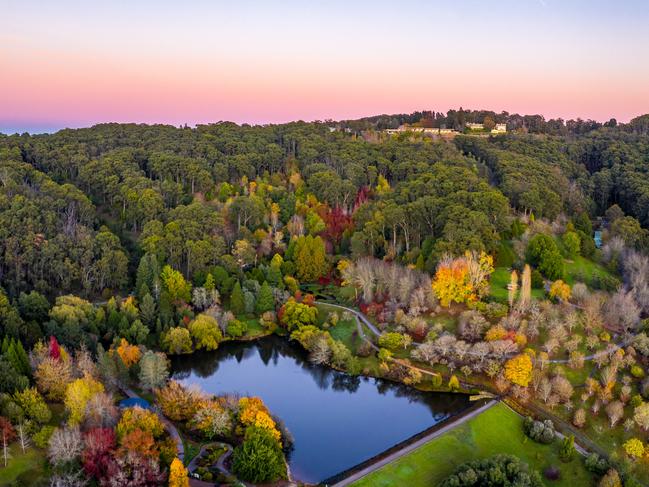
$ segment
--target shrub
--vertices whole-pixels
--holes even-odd
[[[561,460],[565,462],[569,462],[573,457],[575,453],[574,440],[574,436],[570,435],[563,439],[561,448],[559,454]]]
[[[252,426],[247,428],[244,442],[235,449],[232,458],[232,471],[243,480],[255,483],[264,483],[273,482],[286,477],[285,459],[280,445],[268,429]]]
[[[631,374],[632,375],[636,378],[642,378],[646,375],[642,367],[638,365],[633,365],[630,370]]]
[[[45,425],[37,432],[31,437],[35,446],[42,449],[48,445],[50,438],[54,432],[56,428],[53,426]]]
[[[543,473],[545,477],[549,480],[555,481],[560,479],[561,475],[561,474],[560,470],[556,467],[554,466],[550,466],[545,469]]]
[[[513,455],[496,455],[489,458],[471,461],[461,465],[451,475],[441,482],[440,487],[461,487],[511,485],[516,485],[532,487],[542,487],[543,483],[538,472],[529,469],[528,465]]]
[[[556,433],[554,426],[551,420],[537,421],[528,416],[525,419],[523,423],[523,429],[526,435],[536,442],[544,444],[550,444],[555,439]]]
[[[608,460],[605,458],[601,457],[596,453],[591,453],[585,460],[585,466],[588,471],[596,474],[601,476],[605,474],[609,470],[610,466]]]
[[[235,319],[233,319],[227,324],[226,329],[226,333],[230,336],[236,338],[243,336],[247,331],[247,325],[245,322]]]

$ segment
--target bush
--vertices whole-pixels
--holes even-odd
[[[646,375],[642,367],[638,365],[633,365],[630,370],[631,374],[632,375],[636,378],[642,378]]]
[[[230,336],[236,338],[243,336],[247,331],[247,325],[245,322],[235,319],[230,321],[226,327],[226,333]]]
[[[560,479],[561,475],[561,474],[560,470],[556,467],[554,466],[550,466],[545,469],[543,473],[545,477],[549,480],[555,481]]]
[[[532,487],[543,487],[542,479],[538,472],[529,469],[528,465],[513,455],[496,455],[489,458],[471,461],[461,465],[439,485],[443,487],[508,486],[512,485]]]
[[[544,444],[550,444],[556,438],[556,432],[553,424],[551,420],[537,421],[530,417],[526,417],[523,423],[523,429],[526,435],[536,442]]]
[[[602,457],[596,453],[591,453],[585,460],[585,468],[590,472],[594,473],[599,476],[603,475],[610,469],[610,465],[607,459]]]
[[[576,451],[574,445],[574,436],[570,435],[563,439],[561,448],[559,454],[560,457],[563,462],[567,462],[571,461]]]
[[[42,427],[39,431],[35,433],[32,437],[33,442],[35,446],[42,449],[47,447],[49,440],[53,433],[56,428],[53,426],[47,425]]]

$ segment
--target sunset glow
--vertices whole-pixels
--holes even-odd
[[[107,121],[190,124],[227,120],[252,123],[267,123],[293,120],[338,119],[425,109],[445,110],[462,106],[567,118],[617,119],[624,121],[649,110],[649,3],[641,2],[535,0],[438,2],[342,2],[181,2],[50,2],[2,0],[0,6],[0,131],[33,130],[83,126]]]

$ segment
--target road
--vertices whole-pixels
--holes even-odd
[[[425,444],[478,415],[498,403],[496,400],[491,400],[483,406],[457,418],[449,422],[439,429],[408,445],[401,449],[362,469],[337,483],[330,487],[343,487],[351,484],[397,459],[410,453]]]

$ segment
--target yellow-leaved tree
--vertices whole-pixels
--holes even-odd
[[[569,285],[562,280],[557,280],[552,283],[549,292],[550,297],[562,301],[566,301],[570,298],[571,294],[571,289]]]
[[[97,394],[104,391],[104,385],[89,376],[85,376],[82,378],[76,379],[67,385],[64,402],[69,415],[67,423],[71,426],[75,426],[81,423],[84,418],[86,407],[89,401]]]
[[[170,466],[169,480],[168,487],[189,487],[188,470],[183,466],[183,464],[178,458],[174,458]]]
[[[140,348],[136,345],[131,345],[126,339],[122,338],[116,350],[117,353],[126,367],[128,368],[140,361],[141,355]]]
[[[533,365],[530,356],[526,353],[516,355],[505,363],[505,378],[512,383],[526,388],[531,380]]]

